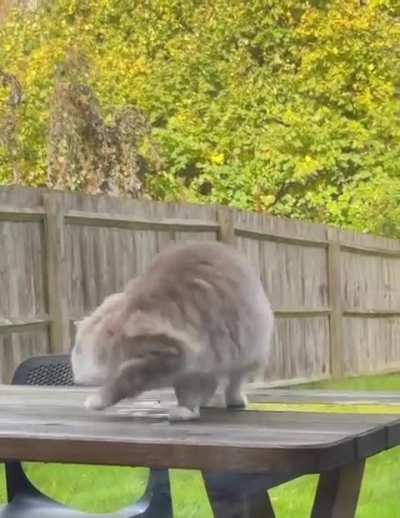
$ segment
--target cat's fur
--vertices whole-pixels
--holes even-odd
[[[266,364],[270,347],[273,324],[273,313],[259,278],[244,258],[231,247],[216,242],[199,242],[171,246],[157,256],[146,272],[129,282],[124,291],[107,297],[93,313],[78,323],[76,342],[72,352],[72,365],[75,381],[81,384],[101,385],[99,391],[87,399],[86,406],[95,409],[103,409],[126,397],[134,397],[147,390],[165,387],[174,387],[179,406],[171,412],[170,418],[174,420],[192,419],[199,417],[199,408],[211,399],[220,380],[227,380],[225,392],[227,406],[243,407],[247,402],[242,387],[248,376]]]

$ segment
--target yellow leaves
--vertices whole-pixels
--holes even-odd
[[[209,155],[209,161],[214,165],[223,165],[225,161],[225,157],[224,153],[216,153]]]
[[[25,71],[24,80],[25,85],[31,85],[37,81],[41,81],[45,77],[52,74],[55,66],[65,55],[65,51],[62,45],[58,46],[53,44],[44,45],[36,49],[31,55],[29,65]]]
[[[199,121],[196,115],[192,112],[188,110],[182,110],[177,113],[172,117],[170,122],[172,127],[177,128],[186,128],[190,126],[194,126],[199,125]]]
[[[303,179],[318,172],[321,168],[320,162],[316,159],[308,155],[303,158],[299,158],[296,163],[295,169],[294,178],[299,179]]]
[[[81,30],[85,31],[90,33],[94,29],[93,25],[89,24],[86,23],[86,24],[81,25]]]
[[[374,21],[379,14],[373,9],[362,9],[359,4],[359,0],[347,0],[346,2],[340,1],[334,2],[327,15],[324,11],[311,7],[305,11],[297,31],[298,36],[308,37],[312,36],[318,39],[335,36],[339,38],[341,33],[354,33],[352,34],[362,33],[369,30]],[[334,54],[337,49],[333,49]]]
[[[0,107],[9,101],[10,92],[9,88],[2,86],[0,86]]]
[[[111,75],[114,79],[122,81],[126,79],[126,76],[133,77],[143,74],[146,70],[146,61],[144,56],[136,57],[132,55],[122,54],[113,52],[109,54],[101,56],[99,59],[96,59],[95,64],[96,68],[101,69],[105,75]]]
[[[366,87],[354,97],[354,102],[360,107],[364,110],[372,111],[378,109],[381,104],[387,100],[393,97],[395,93],[395,86],[391,83],[389,83],[379,79],[376,79],[373,83]]]
[[[13,45],[10,41],[9,43],[6,43],[2,46],[4,51],[7,53],[12,52],[13,50]]]
[[[133,66],[134,70],[138,73],[144,72],[146,69],[146,64],[147,66],[146,60],[144,56],[141,56],[135,60]]]
[[[370,88],[365,88],[363,92],[360,95],[356,96],[355,100],[356,104],[366,110],[370,110],[373,109],[374,103],[374,99],[371,91]]]
[[[257,199],[259,210],[264,210],[269,208],[275,201],[275,196],[271,194],[262,194],[257,197]]]
[[[315,30],[315,26],[319,19],[319,13],[317,9],[311,7],[305,11],[302,17],[301,22],[298,29],[298,33],[307,36],[313,35]]]

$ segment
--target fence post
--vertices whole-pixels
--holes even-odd
[[[49,194],[44,196],[44,207],[46,212],[45,225],[45,237],[47,272],[46,271],[48,311],[51,319],[50,330],[50,340],[51,352],[64,352],[69,350],[70,346],[70,327],[66,295],[65,277],[66,265],[64,235],[64,212],[56,194]]]
[[[338,231],[329,227],[327,231],[328,243],[328,278],[329,304],[331,309],[330,316],[330,369],[332,378],[337,378],[343,376],[344,359],[343,355],[344,351],[343,344],[343,314],[342,297],[341,274],[341,247],[338,235]]]
[[[218,236],[218,240],[222,242],[230,245],[235,247],[236,240],[234,224],[234,215],[233,210],[227,207],[217,207],[217,219],[219,226]]]

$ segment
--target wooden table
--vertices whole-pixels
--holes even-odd
[[[224,409],[209,409],[204,411],[199,422],[170,424],[165,418],[173,399],[167,394],[147,394],[135,401],[126,401],[104,412],[88,412],[81,404],[89,391],[75,388],[50,388],[26,386],[0,386],[0,461],[13,460],[156,467],[161,468],[191,468],[202,471],[215,518],[270,518],[275,515],[265,490],[306,473],[319,473],[320,478],[312,511],[311,518],[349,518],[354,516],[362,477],[365,459],[400,443],[400,421],[396,416],[300,413],[294,412],[228,411]]]

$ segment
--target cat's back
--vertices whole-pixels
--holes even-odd
[[[146,277],[151,277],[175,279],[181,284],[187,281],[192,281],[196,278],[211,281],[216,281],[223,278],[230,278],[235,281],[244,276],[255,279],[256,277],[249,264],[242,255],[233,248],[220,242],[202,241],[200,242],[191,242],[171,246],[157,256],[146,273]]]
[[[173,245],[158,255],[136,286],[134,297],[141,307],[156,308],[163,313],[171,315],[177,310],[186,317],[192,308],[205,321],[209,322],[217,316],[235,315],[237,320],[246,315],[260,314],[263,319],[270,311],[270,305],[258,274],[246,258],[230,246],[222,243],[202,241]]]
[[[175,331],[183,332],[196,351],[205,351],[201,358],[196,356],[195,363],[200,370],[230,368],[233,360],[238,366],[245,362],[258,361],[259,357],[264,357],[272,331],[273,319],[271,307],[258,274],[249,261],[232,247],[221,243],[201,241],[170,246],[157,256],[149,267],[129,288],[129,311],[144,313],[168,321]]]

